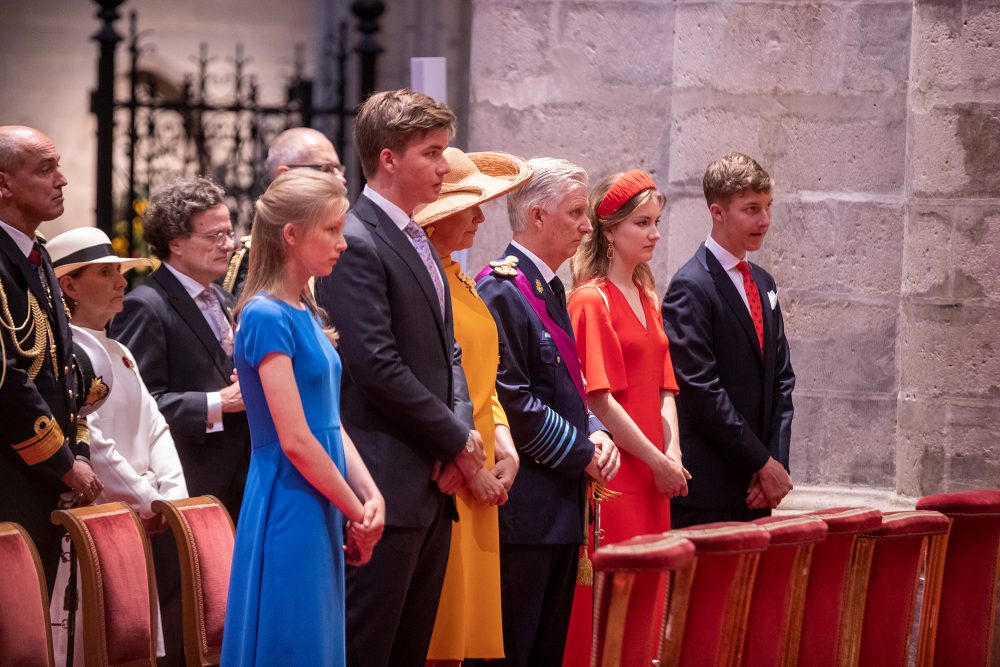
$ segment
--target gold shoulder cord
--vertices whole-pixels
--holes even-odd
[[[0,331],[0,352],[6,357],[5,338],[9,337],[15,351],[19,356],[31,360],[31,365],[28,370],[29,379],[35,380],[44,362],[46,349],[48,351],[53,369],[58,369],[55,343],[47,317],[31,291],[27,291],[28,309],[24,322],[16,324],[10,309],[7,295],[2,281],[0,281],[0,328],[8,333],[6,337]],[[0,387],[4,384],[6,372],[6,363],[0,373]]]
[[[233,293],[236,279],[239,269],[250,246],[251,236],[245,236],[241,238],[242,247],[230,258],[228,269],[223,281],[223,287],[228,293]]]

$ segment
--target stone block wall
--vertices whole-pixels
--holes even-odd
[[[754,155],[777,181],[774,223],[757,258],[777,279],[798,379],[792,455],[793,475],[800,487],[870,489],[906,496],[1000,483],[1000,279],[997,240],[1000,229],[1000,3],[972,0],[740,1],[474,0],[472,18],[470,149],[565,157],[585,166],[594,181],[613,171],[639,166],[650,171],[670,197],[654,266],[660,291],[708,233],[710,223],[699,184],[709,161],[735,149]],[[510,236],[502,206],[492,205],[468,264],[475,270],[500,252]]]

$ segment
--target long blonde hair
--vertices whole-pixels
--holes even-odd
[[[607,279],[610,264],[609,251],[610,244],[604,233],[615,228],[640,206],[651,200],[657,201],[661,210],[666,205],[666,196],[657,189],[646,189],[635,195],[611,215],[602,217],[597,214],[597,209],[612,186],[625,172],[618,172],[603,179],[591,191],[588,202],[588,216],[592,225],[592,232],[585,236],[573,257],[570,266],[574,290],[589,282],[604,283]],[[655,280],[652,270],[647,263],[642,262],[635,268],[632,278],[655,303],[657,299]]]
[[[310,169],[294,169],[279,175],[257,200],[251,234],[250,257],[246,280],[234,311],[234,318],[238,318],[245,305],[260,292],[274,293],[279,290],[284,279],[287,254],[283,233],[284,226],[291,223],[303,235],[328,216],[340,217],[349,207],[344,186],[332,175]],[[326,314],[316,301],[307,284],[299,295],[302,302],[326,325]],[[336,334],[331,327],[324,330],[332,342],[336,342]]]

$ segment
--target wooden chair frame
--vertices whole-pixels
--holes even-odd
[[[142,544],[145,557],[145,567],[150,599],[150,625],[149,660],[139,660],[115,664],[121,667],[138,667],[144,665],[155,667],[158,629],[157,614],[158,610],[156,585],[149,542],[137,514],[124,503],[115,502],[100,505],[53,511],[52,516],[53,523],[64,526],[67,530],[75,548],[81,572],[80,584],[82,591],[82,630],[84,634],[84,657],[87,665],[110,665],[107,647],[107,634],[105,624],[105,602],[103,592],[102,575],[96,546],[87,523],[88,519],[115,514],[127,514],[131,517]]]
[[[39,555],[33,541],[26,531],[20,524],[12,522],[0,522],[0,536],[19,534],[27,546],[36,570],[44,617],[48,659],[48,667],[54,667],[54,657],[52,641],[50,610],[50,602],[44,572]]]
[[[202,507],[217,507],[224,513],[233,532],[235,528],[231,517],[222,503],[214,496],[207,495],[177,500],[157,500],[152,502],[152,509],[163,515],[175,538],[180,566],[184,637],[184,652],[187,666],[203,666],[218,665],[221,660],[221,646],[208,647],[204,613],[201,566],[193,532],[183,510]]]
[[[950,524],[948,530],[942,533],[924,534],[922,538],[912,601],[909,611],[909,629],[914,630],[913,617],[918,600],[918,593],[921,571],[924,575],[923,594],[920,603],[920,620],[916,630],[918,634],[914,658],[916,667],[933,665],[934,648],[945,560],[950,529]],[[865,591],[861,596],[857,617],[850,620],[856,621],[857,632],[844,632],[854,638],[850,645],[852,662],[843,664],[858,665],[860,655],[867,588],[869,577],[864,577]],[[877,541],[897,539],[901,537],[919,537],[919,535],[879,537],[861,532],[856,543],[868,552],[867,558],[869,571]],[[883,525],[901,521],[918,514],[939,514],[935,512],[917,510],[883,515]]]

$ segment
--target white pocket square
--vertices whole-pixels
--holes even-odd
[[[777,296],[777,291],[776,290],[772,291],[768,291],[767,295],[769,299],[771,309],[774,310],[776,306],[778,301]]]

